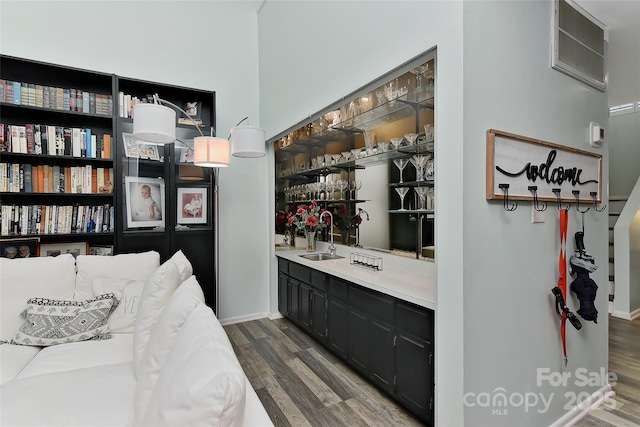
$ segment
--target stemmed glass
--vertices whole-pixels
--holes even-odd
[[[327,179],[326,183],[327,195],[327,200],[334,200],[334,192],[336,187],[336,183],[328,179]]]
[[[408,164],[408,160],[406,159],[394,159],[393,161],[394,163],[398,168],[400,172],[400,179],[399,183],[403,183],[403,170],[406,166]]]
[[[408,145],[414,145],[418,137],[418,133],[408,133],[403,136],[407,139],[408,143]]]
[[[351,185],[350,188],[352,192],[352,198],[353,200],[357,200],[357,192],[362,186],[362,181],[360,180],[353,180],[355,181],[351,181]]]
[[[408,191],[408,187],[396,187],[395,189],[399,196],[400,196],[401,202],[401,206],[399,210],[405,210],[404,207],[404,198]]]
[[[365,145],[366,151],[368,156],[373,154],[373,146],[375,139],[375,132],[374,132],[370,130],[366,130],[364,133]]]
[[[345,199],[344,195],[344,191],[347,189],[348,185],[348,181],[340,179],[341,180],[337,180],[336,185],[338,189],[340,192],[340,197],[343,201]]]
[[[414,155],[411,160],[416,169],[416,181],[424,181],[425,167],[430,156],[418,155]]]
[[[396,150],[399,149],[400,146],[403,140],[403,138],[391,138],[391,143]]]
[[[414,187],[414,191],[415,191],[419,198],[419,210],[426,210],[426,197],[429,189],[430,188],[422,186],[424,187]]]

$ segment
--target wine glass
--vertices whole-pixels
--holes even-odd
[[[405,139],[408,141],[408,145],[414,145],[418,137],[418,133],[409,133],[404,135]]]
[[[398,194],[400,197],[401,202],[401,206],[399,210],[405,210],[404,207],[404,198],[407,193],[409,188],[407,187],[396,187],[395,189]]]
[[[393,161],[394,163],[398,168],[400,172],[400,179],[399,183],[403,183],[403,170],[406,166],[408,164],[408,160],[406,159],[394,159]]]
[[[382,153],[388,151],[389,145],[390,144],[389,141],[381,141],[380,143],[379,141],[377,145],[378,153]]]
[[[336,183],[328,179],[327,178],[326,184],[327,196],[327,200],[334,200],[334,194],[336,187]]]
[[[357,192],[362,186],[362,181],[360,180],[353,180],[355,181],[351,181],[351,187],[352,195],[352,199],[357,200]]]
[[[419,198],[419,205],[418,209],[421,210],[426,210],[426,197],[429,189],[430,188],[422,186],[424,187],[414,187],[414,191],[415,191]]]
[[[352,154],[354,159],[358,159],[360,157],[360,153],[362,150],[362,148],[355,148],[350,150]]]
[[[400,146],[403,140],[403,138],[391,138],[391,143],[396,150],[399,149]]]
[[[414,165],[416,169],[416,181],[423,181],[424,179],[425,167],[430,157],[422,155],[414,155],[411,160]]]
[[[344,200],[345,199],[344,194],[344,192],[348,186],[348,181],[340,179],[341,180],[337,180],[336,184],[337,188],[340,192],[340,198]]]

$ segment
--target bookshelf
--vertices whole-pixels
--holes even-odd
[[[36,254],[41,243],[86,242],[88,247],[99,246],[113,246],[115,238],[115,201],[113,189],[114,173],[112,138],[114,134],[113,97],[114,75],[89,71],[1,55],[0,60],[0,220],[0,238],[4,249],[27,242],[35,242]]]
[[[210,306],[215,306],[214,271],[214,246],[212,169],[194,167],[190,155],[194,139],[199,133],[193,125],[177,122],[177,143],[163,146],[147,146],[134,140],[125,150],[125,137],[132,138],[133,123],[130,112],[134,102],[148,102],[151,95],[157,93],[160,97],[184,108],[195,107],[200,128],[206,136],[215,125],[215,92],[135,79],[4,55],[0,55],[0,241],[3,257],[6,247],[29,244],[32,256],[37,255],[38,248],[49,246],[63,247],[68,242],[70,252],[86,243],[86,249],[110,247],[113,254],[157,250],[163,262],[181,249],[190,260]],[[146,185],[158,209],[145,217],[141,189]],[[195,210],[183,207],[195,199],[201,206]]]

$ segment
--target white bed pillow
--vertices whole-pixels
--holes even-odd
[[[180,272],[181,283],[185,281],[193,275],[193,270],[192,266],[190,262],[186,257],[180,249],[169,259],[174,262],[175,262]]]
[[[152,329],[149,339],[138,368],[136,390],[135,425],[141,425],[151,395],[163,365],[179,331],[197,306],[204,304],[204,294],[195,277],[191,277],[181,284],[169,299]]]
[[[162,368],[147,408],[142,425],[156,427],[184,425],[184,426],[213,425],[222,427],[243,425],[244,410],[246,395],[245,375],[220,324],[209,307],[199,304],[179,332]]]
[[[98,277],[93,278],[93,292],[97,295],[108,293],[114,293],[119,302],[117,307],[110,315],[108,319],[109,328],[112,333],[133,333],[140,298],[146,281],[142,280],[129,280],[120,278]]]
[[[179,268],[175,262],[168,260],[159,267],[156,270],[147,281],[143,289],[138,306],[134,328],[134,366],[137,378],[140,363],[149,339],[153,326],[169,298],[182,282]]]

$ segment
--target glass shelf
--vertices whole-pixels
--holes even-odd
[[[434,178],[428,178],[427,180],[419,181],[412,181],[400,183],[389,183],[388,185],[391,187],[413,187],[426,186],[433,187],[434,185]]]
[[[388,213],[393,214],[423,214],[427,216],[427,218],[433,218],[435,211],[433,210],[426,210],[406,209],[404,210],[388,210]]]
[[[369,201],[371,200],[359,199],[344,199],[324,200],[316,199],[316,202],[319,204],[343,203],[364,203]],[[311,202],[310,200],[302,200],[304,201],[286,202],[284,203],[292,205],[303,204],[307,204]]]

